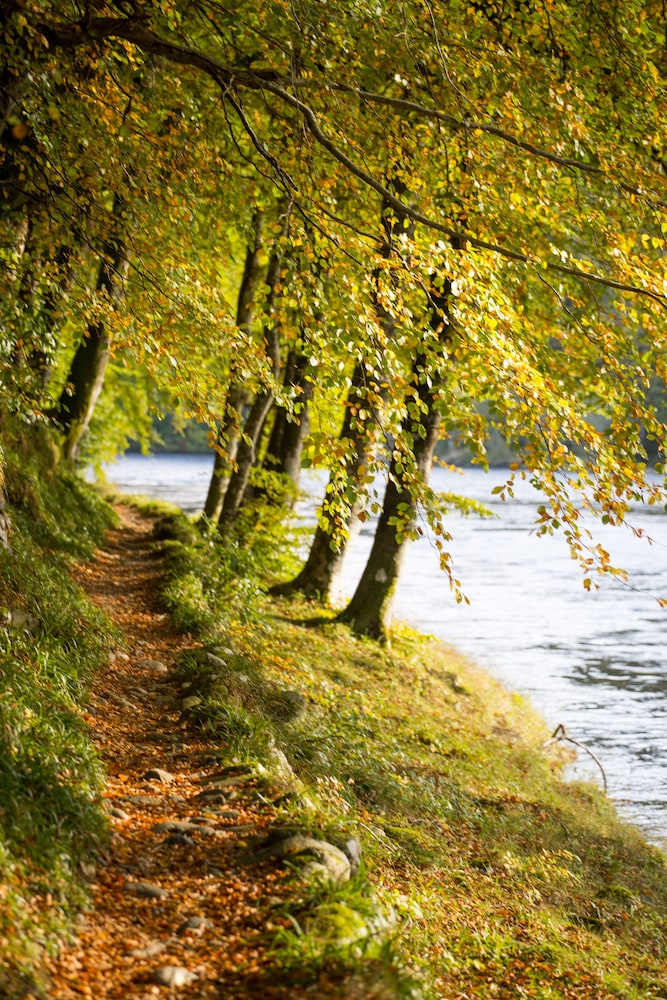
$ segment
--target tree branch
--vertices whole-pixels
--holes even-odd
[[[281,101],[299,112],[306,126],[318,144],[348,171],[381,196],[389,207],[428,229],[442,234],[455,245],[487,251],[508,259],[569,276],[586,283],[593,283],[649,298],[667,309],[667,297],[649,289],[566,265],[541,260],[526,253],[486,241],[458,231],[418,211],[398,198],[370,173],[352,160],[322,129],[316,113],[310,106],[285,88],[285,83],[292,88],[294,82],[271,70],[257,71],[227,66],[195,49],[163,39],[145,27],[144,18],[118,18],[98,17],[89,19],[84,25],[55,26],[41,23],[38,28],[52,44],[64,47],[78,46],[112,37],[122,38],[136,45],[143,51],[164,57],[170,62],[199,69],[217,82],[227,97],[232,89],[243,88],[271,93]],[[525,143],[490,125],[463,121],[410,101],[386,97],[335,83],[329,89],[356,93],[359,97],[435,118],[457,128],[473,128],[496,135],[533,154],[543,156],[561,165],[605,176],[600,168],[557,156],[530,144]],[[276,169],[276,161],[258,140],[255,147]],[[626,186],[623,181],[619,186],[636,194],[640,189]]]

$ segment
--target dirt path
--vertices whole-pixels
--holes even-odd
[[[94,561],[77,569],[78,582],[126,635],[127,652],[111,654],[108,667],[97,677],[88,722],[108,776],[105,791],[115,835],[109,857],[93,876],[93,908],[81,919],[79,940],[50,965],[52,1000],[86,997],[131,1000],[178,993],[191,998],[216,997],[295,997],[293,987],[263,981],[265,947],[273,932],[266,915],[287,890],[278,871],[244,866],[240,861],[249,837],[262,833],[272,817],[272,810],[258,799],[251,781],[213,797],[201,797],[216,779],[225,780],[225,769],[211,757],[212,745],[201,742],[180,718],[180,693],[169,672],[177,656],[192,641],[174,631],[154,600],[161,567],[151,547],[151,522],[123,507],[121,527],[110,532],[107,544]],[[186,822],[188,827],[159,826]]]

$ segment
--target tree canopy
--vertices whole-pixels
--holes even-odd
[[[108,380],[101,399],[111,435],[111,393],[146,384],[220,431],[229,416],[238,436],[244,406],[260,396],[294,424],[311,415],[304,460],[330,468],[334,484],[322,521],[337,545],[349,531],[349,518],[337,512],[376,504],[371,483],[387,474],[403,497],[388,526],[408,537],[421,504],[438,535],[444,569],[450,570],[440,501],[427,486],[427,465],[415,444],[434,428],[465,443],[482,464],[489,428],[498,427],[517,452],[516,474],[527,475],[544,494],[537,530],[561,528],[588,575],[609,561],[582,526],[583,509],[623,524],[633,501],[664,502],[662,482],[646,474],[648,445],[662,474],[665,429],[658,406],[667,364],[664,148],[667,33],[663,5],[656,2],[406,0],[400,3],[300,0],[227,5],[216,0],[138,0],[134,2],[12,0],[3,7],[3,116],[0,135],[2,332],[0,366],[4,408],[30,420],[52,419],[77,451],[67,425],[82,392],[72,361],[83,344],[102,379],[110,362],[126,376]],[[266,236],[251,322],[238,322],[239,286],[257,212],[265,214]],[[257,451],[268,418],[257,419]],[[222,453],[232,439],[226,430],[217,440]],[[239,402],[229,396],[234,384],[247,394]]]

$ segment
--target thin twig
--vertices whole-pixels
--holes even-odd
[[[569,742],[574,745],[583,750],[592,758],[599,768],[602,776],[604,792],[607,793],[607,781],[604,769],[600,761],[590,749],[580,742],[567,735],[565,728],[562,724],[559,724],[554,731],[550,739],[543,744],[545,749],[554,743],[563,742]]]

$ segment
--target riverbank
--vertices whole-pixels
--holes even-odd
[[[106,517],[72,482],[54,501],[50,532],[16,491],[12,567],[30,532],[40,534],[13,581],[3,660],[3,706],[15,705],[4,761],[24,763],[19,784],[3,789],[3,802],[30,803],[33,822],[9,829],[3,818],[1,967],[4,997],[37,996],[40,965],[51,973],[42,995],[142,998],[177,990],[186,996],[378,998],[566,998],[647,1000],[667,994],[667,876],[664,857],[623,822],[596,787],[563,783],[543,724],[526,705],[452,651],[406,630],[397,632],[390,650],[355,638],[310,605],[267,601],[261,582],[286,567],[270,523],[252,520],[246,545],[222,553],[181,515],[144,507],[158,531],[135,513],[111,535],[95,562],[89,563],[93,513],[100,531]],[[77,538],[76,597],[62,568]],[[86,890],[94,905],[79,920],[77,942],[67,936]],[[78,814],[71,803],[87,803],[86,848]],[[45,699],[69,698],[58,714]],[[57,719],[60,743],[44,727]],[[58,669],[46,671],[60,642]],[[67,749],[76,736],[79,757]]]
[[[667,840],[667,694],[663,655],[665,614],[656,604],[656,596],[667,594],[667,514],[650,507],[633,510],[632,523],[655,542],[651,545],[621,529],[597,525],[596,535],[618,565],[628,568],[630,586],[615,578],[599,580],[601,591],[584,591],[580,569],[570,558],[563,537],[534,537],[532,530],[539,498],[526,483],[518,485],[513,499],[504,504],[492,491],[503,475],[480,470],[458,474],[435,467],[430,480],[436,491],[460,493],[488,507],[495,516],[484,520],[451,516],[452,556],[470,605],[455,603],[428,533],[409,548],[395,597],[395,616],[422,632],[434,635],[465,653],[510,689],[526,695],[554,731],[559,724],[597,755],[604,767],[610,793],[625,818],[640,825],[648,839],[659,846]],[[211,470],[209,461],[169,456],[123,458],[107,472],[120,491],[169,500],[194,514],[202,509]],[[373,541],[372,525],[365,525],[347,552],[340,588],[341,594],[352,595],[364,567]],[[313,525],[326,479],[305,469],[302,478],[303,497],[297,509],[300,526]],[[600,771],[584,753],[575,764],[575,777],[600,783]]]

